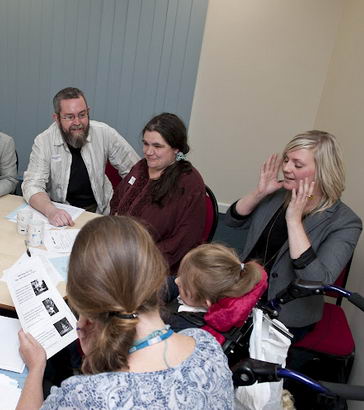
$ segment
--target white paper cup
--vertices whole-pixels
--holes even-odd
[[[35,247],[39,246],[43,243],[44,231],[44,221],[40,219],[32,219],[28,225],[27,232],[27,242],[28,246]]]
[[[32,219],[33,215],[33,214],[32,210],[28,209],[24,209],[17,212],[17,231],[19,234],[26,235],[27,233],[27,229],[28,225]]]

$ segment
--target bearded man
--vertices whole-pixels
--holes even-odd
[[[135,151],[117,131],[106,124],[89,119],[90,108],[82,91],[76,88],[68,87],[58,92],[53,99],[54,112],[53,117],[54,121],[50,127],[35,138],[27,170],[25,171],[22,189],[24,199],[34,208],[46,216],[51,224],[56,226],[73,225],[73,220],[67,212],[54,206],[51,201],[70,204],[94,212],[105,214],[109,214],[109,204],[113,193],[111,184],[105,174],[105,167],[108,160],[118,171],[121,177],[125,176],[139,159]]]

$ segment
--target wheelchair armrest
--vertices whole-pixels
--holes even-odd
[[[322,282],[316,281],[310,281],[299,279],[295,279],[297,280],[292,281],[289,285],[278,293],[275,298],[267,301],[266,303],[258,304],[258,307],[261,309],[272,318],[278,318],[281,309],[281,305],[285,304],[295,299],[314,295],[323,294],[325,287]]]
[[[288,287],[277,294],[276,297],[280,304],[284,304],[289,302],[295,299],[309,296],[323,294],[325,287],[322,282],[318,281],[310,281],[299,279],[297,279],[290,283]]]

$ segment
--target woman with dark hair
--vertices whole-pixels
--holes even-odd
[[[130,215],[138,218],[147,226],[161,251],[166,258],[173,274],[177,269],[179,262],[188,251],[201,243],[205,220],[205,187],[202,177],[186,158],[189,148],[186,127],[179,117],[170,113],[163,113],[149,120],[143,130],[143,146],[144,158],[133,167],[130,172],[120,183],[116,189],[111,204],[111,214]]]
[[[78,332],[81,346],[85,355],[82,367],[83,375],[74,376],[62,382],[61,387],[52,387],[50,395],[43,404],[42,380],[46,359],[45,351],[31,335],[20,331],[20,351],[29,371],[17,409],[56,409],[60,408],[75,409],[193,409],[233,409],[233,389],[231,373],[228,367],[227,359],[221,348],[212,336],[199,329],[188,329],[176,334],[164,324],[159,314],[158,301],[161,286],[164,282],[167,268],[165,261],[146,229],[131,217],[104,216],[91,221],[82,228],[75,241],[70,258],[67,288],[69,303],[79,315]]]

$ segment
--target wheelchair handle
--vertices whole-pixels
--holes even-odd
[[[347,298],[350,302],[363,311],[364,311],[364,298],[360,295],[357,293],[351,293],[351,295]]]
[[[258,383],[267,382],[276,382],[284,378],[292,379],[307,386],[318,393],[323,394],[329,397],[336,397],[338,396],[348,400],[364,401],[364,386],[359,386],[327,382],[318,382],[298,372],[281,367],[279,364],[261,361],[254,359],[248,358],[243,360],[233,370],[233,380],[235,386],[248,386],[258,382]]]
[[[316,295],[324,294],[329,291],[333,291],[344,297],[353,304],[363,311],[364,311],[364,299],[361,295],[349,291],[341,287],[334,285],[325,285],[321,282],[317,281],[308,281],[300,279],[296,279],[290,283],[287,287],[278,293],[275,298],[269,301],[264,305],[260,306],[262,309],[272,317],[278,317],[281,309],[281,306],[295,299]]]
[[[336,383],[327,382],[321,381],[320,383],[338,396],[339,396],[347,400],[362,401],[364,401],[364,386],[351,385]]]
[[[328,388],[308,377],[300,373],[282,367],[278,364],[274,363],[266,362],[250,358],[246,358],[240,362],[238,366],[233,371],[233,381],[235,386],[248,386],[258,382],[258,383],[271,382],[277,382],[284,378],[289,378],[302,383],[308,386],[312,389],[320,393],[330,396],[335,396],[335,393],[331,392]]]
[[[300,279],[295,279],[297,280],[292,281],[289,285],[278,293],[276,297],[264,303],[258,305],[263,311],[264,313],[268,314],[270,318],[278,318],[279,314],[281,310],[281,306],[293,300],[314,295],[323,294],[324,290],[324,286],[322,282],[314,281],[308,281]]]
[[[240,362],[233,369],[233,381],[235,386],[248,386],[253,384],[256,382],[268,382],[279,381],[280,379],[277,374],[277,371],[280,366],[278,364],[262,361],[256,359],[246,358]]]

